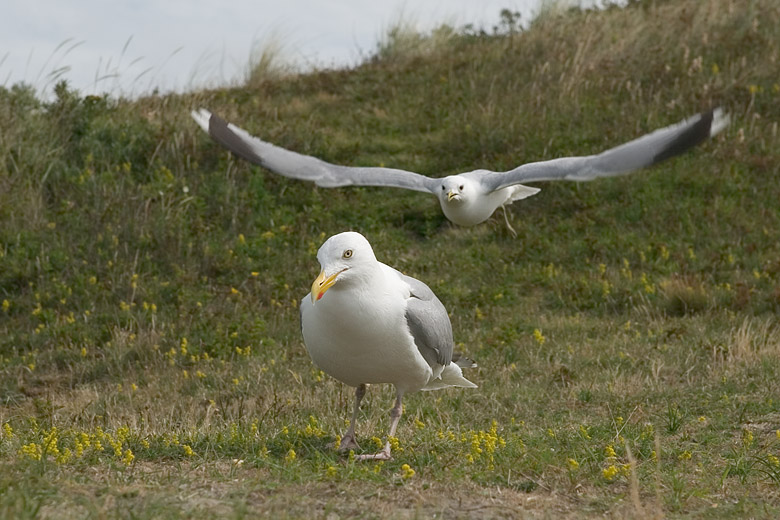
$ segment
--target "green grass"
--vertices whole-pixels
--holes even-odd
[[[776,517],[780,509],[780,327],[780,164],[778,58],[780,54],[780,8],[768,0],[736,6],[722,0],[639,3],[600,12],[543,13],[525,32],[512,25],[493,32],[443,29],[429,42],[398,32],[379,44],[377,54],[355,69],[263,76],[250,87],[128,100],[80,95],[61,84],[52,102],[43,102],[24,86],[0,89],[0,428],[0,510],[0,517],[328,517],[686,517]],[[467,376],[481,388],[409,395],[393,461],[382,464],[351,461],[331,449],[351,411],[353,391],[317,371],[304,351],[296,307],[318,272],[315,253],[326,237],[349,228],[367,235],[379,259],[429,283],[450,311],[458,346],[481,365]],[[436,176],[482,167],[499,170],[534,160],[597,152],[717,104],[732,113],[732,124],[722,135],[686,155],[632,176],[585,183],[546,183],[539,194],[510,207],[514,239],[499,215],[471,230],[450,226],[433,197],[407,191],[369,188],[324,189],[276,176],[229,155],[192,123],[188,110],[204,106],[269,141],[337,163],[394,166]],[[374,385],[366,398],[357,432],[366,452],[387,432],[392,388]]]

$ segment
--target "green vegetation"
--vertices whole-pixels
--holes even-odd
[[[295,75],[257,73],[250,87],[128,100],[86,96],[59,85],[54,101],[44,103],[22,85],[0,90],[0,518],[51,517],[417,517],[777,517],[780,512],[780,207],[780,4],[771,0],[632,1],[628,8],[544,14],[524,31],[509,12],[495,31],[441,29],[433,42],[391,33],[374,56],[357,68]],[[481,388],[410,395],[400,427],[394,461],[358,464],[332,451],[352,407],[352,391],[316,370],[303,349],[296,307],[319,270],[314,253],[326,237],[351,228],[367,235],[380,259],[429,283],[449,309],[459,347],[481,365],[467,376]],[[500,214],[471,230],[450,227],[433,197],[407,191],[369,188],[323,189],[263,172],[217,147],[190,119],[188,110],[203,106],[272,142],[337,163],[394,166],[437,176],[480,167],[501,170],[532,160],[596,152],[718,104],[733,114],[731,127],[691,153],[636,175],[581,184],[555,183],[509,209],[518,238],[511,237]],[[391,388],[370,388],[357,434],[367,452],[387,430]]]

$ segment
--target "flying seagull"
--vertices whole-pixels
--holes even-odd
[[[461,367],[476,367],[472,361],[454,352],[452,328],[446,309],[428,286],[417,279],[407,276],[377,260],[369,242],[358,232],[346,232],[330,237],[316,253],[322,270],[312,285],[311,292],[301,300],[301,323],[305,346],[315,365],[334,378],[356,389],[356,401],[348,430],[341,440],[339,451],[359,450],[355,437],[355,427],[360,404],[368,384],[391,383],[396,387],[396,401],[390,413],[391,421],[388,436],[393,438],[402,412],[402,397],[407,393],[453,387],[476,388],[475,384],[463,377]],[[388,460],[392,457],[389,439],[379,453],[358,455],[361,460]]]
[[[317,158],[281,148],[258,138],[204,109],[192,111],[192,117],[215,141],[242,158],[283,176],[315,182],[320,187],[363,186],[387,186],[431,193],[436,196],[446,217],[454,223],[463,226],[472,226],[487,220],[497,208],[538,193],[540,189],[523,185],[522,183],[560,180],[587,181],[602,177],[622,175],[650,166],[682,153],[721,131],[728,123],[728,115],[718,108],[691,117],[595,155],[562,158],[524,164],[506,172],[496,172],[482,169],[439,178],[434,178],[404,170],[381,167],[360,167],[336,165]]]

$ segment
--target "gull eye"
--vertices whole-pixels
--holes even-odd
[[[353,253],[353,251],[352,249],[348,249],[346,250],[345,250],[342,256],[344,259],[348,259],[352,257]]]
[[[459,188],[460,191],[463,191],[464,187],[464,185],[460,185]]]
[[[445,191],[446,189],[446,188],[443,184],[441,187],[442,191]]]

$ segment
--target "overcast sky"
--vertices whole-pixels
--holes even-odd
[[[418,30],[425,31],[446,23],[459,27],[469,23],[489,29],[498,22],[501,9],[506,8],[521,12],[524,20],[532,18],[543,0],[319,0],[230,0],[226,2],[210,0],[3,0],[0,9],[0,85],[9,86],[24,81],[44,93],[52,89],[51,78],[57,71],[83,94],[106,92],[131,96],[157,88],[161,91],[182,90],[239,82],[246,72],[251,50],[269,39],[282,43],[284,59],[302,68],[354,65],[375,50],[377,41],[399,17],[414,22]],[[596,0],[583,0],[582,4],[593,4]]]

